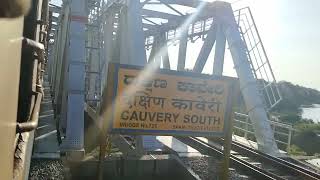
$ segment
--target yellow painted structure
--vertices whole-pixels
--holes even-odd
[[[0,121],[0,170],[1,168],[0,178],[1,180],[12,179],[13,175],[14,149],[14,142],[16,131],[16,122],[17,114],[18,98],[19,82],[20,70],[21,48],[23,25],[23,17],[12,19],[8,19],[0,18],[0,52],[1,56],[0,65],[0,113],[1,114]]]
[[[224,133],[225,115],[229,108],[228,100],[231,81],[227,78],[213,78],[209,76],[191,73],[171,71],[158,71],[152,74],[151,78],[141,78],[142,71],[138,69],[124,67],[119,68],[114,77],[115,86],[114,103],[114,111],[112,126],[113,130],[124,130],[130,132],[141,134],[151,134],[184,135],[192,135],[195,133],[208,133],[203,135],[212,136]]]

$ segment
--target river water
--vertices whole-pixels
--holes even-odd
[[[302,109],[302,118],[311,119],[315,122],[320,122],[320,104],[314,104],[313,107],[304,107],[300,108]]]

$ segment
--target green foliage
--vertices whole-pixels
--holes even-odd
[[[300,110],[301,105],[305,105],[320,104],[320,92],[314,89],[304,87],[290,83],[288,82],[282,81],[278,83],[279,90],[281,95],[282,95],[282,99],[278,105],[272,111],[289,114],[293,113],[297,114],[300,113],[301,109]]]
[[[294,134],[292,138],[292,145],[289,153],[296,155],[313,155],[320,152],[320,123],[316,124],[310,119],[301,119],[301,106],[304,105],[320,104],[320,92],[314,89],[304,87],[287,82],[282,81],[278,83],[279,89],[282,99],[271,112],[272,115],[278,117],[282,122],[292,124],[297,131]],[[279,139],[283,138],[281,136],[275,135]],[[240,104],[240,107],[245,106]],[[235,132],[240,134],[240,132],[235,131]]]
[[[320,132],[320,125],[318,122],[317,124],[309,121],[308,122],[304,122],[296,123],[298,124],[294,125],[294,128],[298,130],[300,133],[303,132],[307,131]]]
[[[294,144],[305,152],[308,154],[306,155],[313,155],[317,153],[320,153],[320,124],[300,123],[294,126],[299,131],[294,135],[292,143]]]
[[[288,123],[292,124],[297,131],[292,138],[292,146],[289,153],[297,155],[304,155],[302,154],[312,155],[316,153],[320,153],[320,124],[315,124],[312,120],[308,119],[301,119],[301,106],[304,105],[320,104],[320,92],[316,90],[295,85],[288,82],[279,82],[279,89],[283,99],[272,112],[274,115],[277,114],[282,122]]]
[[[302,149],[295,145],[291,145],[289,151],[288,152],[289,154],[298,156],[299,155],[306,155],[306,151],[305,153]]]
[[[292,113],[288,114],[285,115],[281,116],[280,115],[280,120],[287,123],[294,124],[298,123],[301,119],[301,115]]]

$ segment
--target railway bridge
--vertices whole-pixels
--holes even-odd
[[[0,179],[42,179],[55,178],[51,171],[59,171],[60,178],[73,179],[105,179],[109,178],[122,179],[134,178],[147,179],[173,178],[198,179],[319,179],[320,175],[316,171],[295,160],[288,158],[285,151],[290,147],[293,128],[289,125],[282,123],[269,113],[282,99],[277,86],[275,77],[252,14],[249,7],[234,10],[231,3],[220,1],[188,0],[71,0],[56,1],[38,0],[29,5],[13,1],[6,7],[18,7],[2,13],[1,48],[7,66],[1,66],[1,112],[6,120],[1,123],[0,154],[5,155],[1,164],[4,174],[0,175]],[[38,170],[42,161],[50,168],[56,169],[42,172]],[[204,169],[196,169],[199,163],[206,163]],[[230,68],[236,72],[230,77]]]

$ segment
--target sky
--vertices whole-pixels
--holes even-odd
[[[237,5],[237,7],[249,6],[251,8],[253,15],[272,66],[277,80],[285,80],[293,83],[320,90],[320,76],[316,75],[320,67],[320,48],[319,44],[320,40],[320,23],[319,19],[320,15],[320,0],[314,0],[244,0],[233,4],[235,10]]]
[[[320,0],[234,0],[229,0],[232,4],[234,10],[243,7],[250,7],[263,43],[267,53],[277,81],[283,80],[304,86],[320,90],[320,76],[317,76],[320,66],[320,10]],[[199,52],[201,47],[199,43],[189,43],[187,47],[193,50],[187,53],[187,68],[191,69]],[[234,76],[233,64],[229,53],[226,53],[225,62],[224,75]],[[177,59],[177,46],[169,48],[170,59]],[[210,73],[210,66],[213,61],[213,58],[210,54],[208,63],[203,71]],[[58,0],[51,1],[56,4],[60,2]]]

